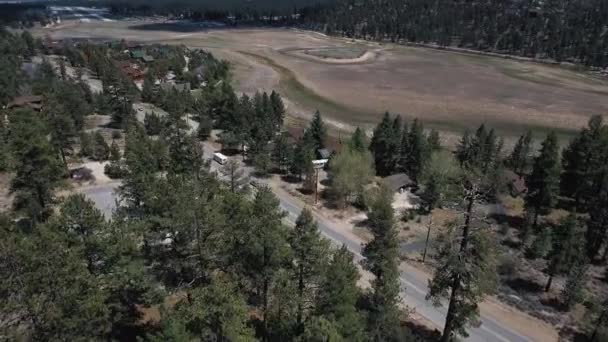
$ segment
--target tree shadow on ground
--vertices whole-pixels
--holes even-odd
[[[284,175],[281,175],[281,180],[287,183],[292,184],[300,183],[302,180],[298,177],[294,175],[288,174]]]
[[[511,227],[519,229],[519,228],[523,226],[524,222],[523,218],[519,216],[508,215],[504,214],[499,214],[495,213],[490,215],[490,218],[497,222],[499,224],[506,224]]]
[[[549,307],[553,308],[558,311],[562,312],[566,312],[567,310],[563,302],[559,300],[560,299],[555,297],[552,297],[548,298],[544,298],[540,300],[540,303]]]
[[[514,238],[507,238],[503,240],[502,239],[501,244],[512,249],[519,249],[521,246],[521,241],[513,239]]]
[[[544,290],[542,285],[527,279],[519,278],[511,279],[505,282],[507,286],[518,292],[520,291],[540,293]]]
[[[441,332],[437,329],[432,329],[424,325],[416,323],[412,321],[406,321],[401,323],[403,327],[411,331],[413,335],[419,338],[423,341],[439,341],[441,336]]]

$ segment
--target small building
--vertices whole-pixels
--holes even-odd
[[[161,89],[165,91],[174,90],[178,91],[179,92],[183,92],[190,91],[190,83],[171,83],[165,82],[160,84]]]
[[[334,151],[331,150],[326,148],[322,148],[324,149],[319,149],[317,150],[317,154],[318,158],[323,159],[331,159],[329,158],[333,155]]]
[[[21,108],[29,108],[33,110],[38,112],[42,110],[42,106],[43,98],[42,96],[34,95],[27,96],[20,96],[15,98],[10,102],[8,103],[7,107],[8,109]]]
[[[141,58],[144,63],[150,63],[154,61],[154,57],[150,55],[145,55]]]
[[[136,59],[141,59],[146,55],[145,51],[141,50],[133,50],[129,52],[131,53],[130,54],[131,58]]]
[[[510,170],[504,170],[501,176],[503,184],[505,184],[508,190],[513,197],[524,195],[527,191],[527,187],[525,183],[525,179],[514,172]]]
[[[413,186],[414,183],[407,174],[403,173],[398,173],[400,174],[395,174],[384,178],[383,180],[386,185],[395,192],[402,192],[409,187]]]

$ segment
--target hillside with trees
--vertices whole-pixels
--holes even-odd
[[[366,1],[352,0],[337,0],[335,5],[330,5],[306,18],[310,27],[327,33],[353,38],[402,42],[432,43],[441,46],[453,46],[537,58],[548,58],[560,62],[564,61],[605,68],[608,64],[608,35],[605,29],[608,24],[608,4],[602,0],[552,0],[548,1],[528,0],[509,0],[463,1],[441,0],[426,1],[422,0],[370,0]]]

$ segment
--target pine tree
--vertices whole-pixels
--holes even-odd
[[[254,167],[256,172],[258,176],[263,177],[267,177],[271,171],[272,165],[272,161],[270,153],[266,148],[258,151],[254,154],[252,158]]]
[[[110,148],[104,138],[100,131],[96,131],[93,136],[94,142],[93,153],[92,158],[97,161],[104,161],[108,159],[110,151]]]
[[[584,294],[584,286],[587,280],[586,273],[588,269],[587,261],[584,257],[575,262],[573,266],[568,273],[568,276],[563,290],[561,294],[563,304],[569,311],[573,305],[582,301]]]
[[[202,340],[231,341],[254,341],[253,329],[247,325],[249,317],[248,310],[245,300],[239,292],[235,283],[215,276],[211,281],[209,285],[193,289],[188,295],[188,300],[178,303],[176,312],[171,315],[169,319],[178,319],[184,321],[186,329],[191,337],[187,340],[195,337]]]
[[[399,142],[399,154],[397,163],[400,171],[407,172],[407,166],[409,158],[410,149],[409,138],[409,127],[407,121],[405,121],[402,130],[402,135]]]
[[[144,78],[141,95],[143,101],[153,103],[158,103],[156,94],[155,89],[155,76],[152,71],[148,71],[145,75]]]
[[[200,115],[198,119],[198,124],[197,135],[198,139],[202,141],[206,141],[211,135],[212,129],[213,124],[210,118],[206,115]]]
[[[303,335],[296,341],[317,342],[341,342],[346,341],[339,333],[335,322],[326,319],[322,317],[314,317],[307,321],[303,331]]]
[[[268,318],[271,293],[274,277],[282,266],[286,264],[290,258],[291,251],[287,242],[288,231],[282,222],[284,214],[279,208],[279,202],[269,188],[262,188],[257,192],[251,209],[254,214],[250,220],[249,229],[243,239],[243,245],[239,250],[242,269],[247,278],[251,280],[258,295],[259,303],[262,314],[264,336],[268,337]]]
[[[310,210],[305,207],[297,218],[294,230],[289,239],[290,246],[293,251],[295,277],[297,284],[297,295],[298,299],[296,324],[302,329],[304,320],[310,311],[315,293],[315,289],[319,284],[323,268],[327,262],[326,258],[329,248],[329,244],[327,240],[321,237],[319,230]]]
[[[285,109],[284,104],[281,97],[278,93],[273,90],[270,96],[270,105],[272,109],[273,116],[274,116],[273,120],[276,130],[278,130],[282,127],[285,116]]]
[[[441,299],[449,298],[448,311],[441,341],[446,342],[451,340],[457,335],[467,336],[466,326],[476,320],[479,314],[478,304],[487,294],[491,294],[496,289],[496,260],[492,237],[483,226],[479,227],[474,217],[475,213],[474,208],[476,203],[485,198],[490,190],[488,182],[488,173],[484,173],[480,168],[473,167],[470,163],[466,162],[462,165],[465,169],[461,176],[461,184],[464,207],[464,221],[462,225],[453,227],[442,238],[439,244],[438,255],[439,264],[429,285],[428,299],[432,299],[436,305],[441,305]]]
[[[228,161],[228,162],[222,170],[223,174],[227,177],[228,185],[231,192],[234,193],[243,192],[247,190],[249,181],[244,172],[239,166],[238,162],[232,159]]]
[[[55,340],[73,340],[82,339],[87,340],[110,339],[111,319],[109,307],[106,303],[109,299],[107,291],[94,275],[89,272],[80,252],[81,245],[59,230],[40,224],[31,234],[27,235],[11,233],[3,228],[0,232],[1,243],[0,258],[11,262],[0,264],[0,270],[4,274],[11,274],[11,277],[4,277],[0,282],[0,291],[6,294],[0,304],[3,314],[11,316],[18,322],[28,320],[28,335],[34,340],[44,341]],[[3,328],[10,328],[11,322],[7,321]]]
[[[430,174],[426,179],[424,183],[424,188],[421,194],[421,199],[425,205],[425,209],[427,213],[432,213],[433,209],[439,206],[441,202],[440,181],[438,175],[434,174]]]
[[[368,316],[368,331],[370,339],[376,341],[397,340],[400,315],[398,304],[400,300],[400,286],[398,264],[398,247],[397,234],[394,224],[394,211],[392,207],[392,190],[383,188],[371,205],[368,216],[370,230],[374,238],[364,246],[363,254],[366,259],[364,263],[365,269],[371,272],[375,277],[372,283],[372,290],[369,297],[370,305]]]
[[[570,214],[568,217],[564,218],[556,228],[552,236],[552,247],[548,257],[549,260],[546,272],[548,276],[548,279],[544,291],[548,292],[551,288],[553,277],[563,273],[568,270],[582,257],[583,247],[582,235],[578,225],[578,219],[574,214]]]
[[[376,126],[369,146],[374,158],[376,170],[379,176],[387,176],[391,174],[395,171],[399,155],[399,150],[400,136],[398,136],[394,130],[393,124],[391,121],[390,114],[386,112],[381,122]]]
[[[575,206],[579,209],[587,209],[585,207],[596,194],[595,190],[598,177],[605,168],[605,161],[608,156],[608,129],[603,124],[603,120],[602,116],[594,116],[589,120],[588,127],[584,128],[562,153],[563,172],[561,176],[561,194],[575,199]]]
[[[67,154],[73,150],[72,146],[76,136],[76,129],[75,124],[71,116],[65,112],[65,108],[60,104],[55,96],[51,96],[45,107],[44,113],[45,112],[50,130],[50,142],[57,151],[66,169],[67,169]]]
[[[92,134],[87,133],[83,131],[80,135],[80,146],[79,155],[83,157],[92,157],[94,152],[94,143],[92,139]]]
[[[540,153],[534,160],[532,172],[526,179],[526,185],[528,189],[525,199],[525,208],[534,213],[533,225],[536,226],[540,215],[546,215],[556,204],[559,188],[559,176],[560,168],[558,156],[557,136],[552,132],[547,137],[543,143]]]
[[[533,242],[528,251],[529,255],[534,258],[545,258],[551,250],[553,244],[552,239],[553,233],[551,227],[544,227],[536,237]]]
[[[608,232],[608,172],[604,176],[599,188],[597,196],[592,200],[589,206],[589,218],[587,222],[587,229],[585,234],[587,251],[587,256],[592,260],[596,257],[600,249],[606,240]]]
[[[331,320],[335,321],[339,332],[347,341],[364,341],[363,316],[357,309],[357,302],[360,296],[360,291],[357,285],[360,276],[359,271],[353,261],[353,255],[345,245],[334,251],[330,262],[324,273],[320,286],[316,304],[316,313]]]
[[[302,179],[302,175],[312,166],[312,162],[314,158],[314,151],[312,146],[311,146],[303,140],[300,140],[295,149],[293,154],[293,158],[291,162],[290,169],[291,174],[297,175],[300,180]]]
[[[144,120],[144,126],[147,134],[150,135],[159,135],[161,132],[163,128],[164,124],[163,119],[159,115],[154,112],[149,112],[151,113],[145,113]]]
[[[363,152],[367,150],[368,142],[366,141],[367,139],[364,132],[358,126],[348,142],[348,145],[350,149],[354,151]]]
[[[511,154],[508,158],[506,162],[508,167],[509,167],[516,173],[521,176],[525,175],[531,165],[531,152],[532,132],[528,130],[524,135],[520,136]]]
[[[121,178],[125,175],[126,171],[123,165],[121,153],[116,141],[113,141],[110,147],[110,152],[109,163],[105,165],[104,169],[104,173],[110,178],[115,179]]]
[[[14,205],[15,209],[25,211],[33,222],[42,222],[50,215],[51,205],[54,199],[53,192],[64,174],[64,170],[59,159],[52,149],[44,133],[48,130],[39,119],[36,114],[29,110],[17,110],[11,114],[11,151],[15,161],[15,175],[11,182],[10,191],[16,194]]]
[[[321,149],[325,148],[325,144],[327,137],[327,131],[324,124],[319,111],[317,110],[314,115],[313,119],[310,124],[309,129],[310,133],[315,144],[314,149]]]
[[[272,151],[272,159],[276,166],[280,172],[284,172],[287,167],[289,166],[289,162],[293,159],[293,155],[294,151],[292,147],[288,142],[286,134],[280,134],[275,137],[274,142],[274,147]]]
[[[427,145],[431,153],[434,152],[441,150],[441,141],[440,136],[438,131],[434,129],[432,129],[429,134],[427,138]]]
[[[407,138],[408,142],[408,149],[406,161],[404,166],[407,174],[411,177],[413,181],[417,182],[421,176],[424,166],[428,159],[429,155],[429,151],[423,130],[423,125],[416,118],[410,127]]]

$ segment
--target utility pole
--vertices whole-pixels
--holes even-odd
[[[316,173],[315,180],[315,204],[317,204],[318,200],[318,185],[319,169],[317,168],[315,168]]]
[[[422,262],[424,263],[426,258],[428,245],[429,241],[430,233],[432,225],[432,217],[430,217],[429,222],[427,228],[427,232],[425,246],[423,254]]]

